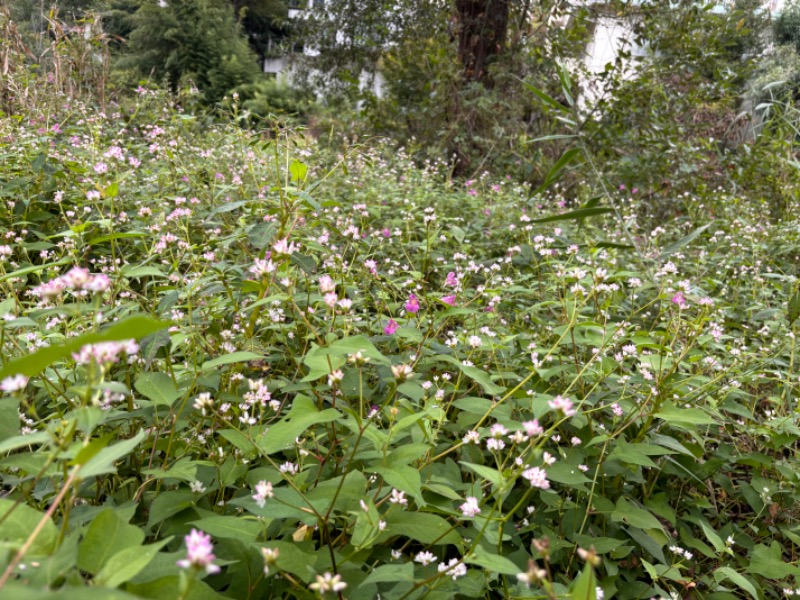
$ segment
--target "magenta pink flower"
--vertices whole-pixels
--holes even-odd
[[[445,286],[452,287],[456,287],[458,284],[458,279],[455,273],[456,272],[449,272],[447,275],[446,281],[445,282]]]
[[[456,300],[456,296],[452,295],[441,297],[441,301],[451,306],[455,306]]]
[[[671,301],[679,306],[681,309],[687,306],[687,302],[683,294],[679,290],[673,297]]]
[[[393,320],[394,319],[389,319],[388,323],[384,326],[384,333],[387,335],[393,335],[399,327],[398,323]]]
[[[410,294],[408,300],[404,306],[405,310],[410,313],[415,314],[419,311],[420,306],[417,298],[415,294]]]
[[[216,558],[213,552],[213,546],[210,536],[196,529],[192,529],[190,534],[185,537],[185,542],[187,549],[187,558],[176,562],[179,567],[186,569],[190,568],[203,569],[209,574],[214,574],[220,572],[220,567],[212,563]]]

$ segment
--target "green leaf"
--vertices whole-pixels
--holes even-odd
[[[447,362],[457,367],[463,374],[477,383],[483,388],[486,394],[493,395],[500,395],[507,391],[505,387],[497,385],[491,381],[489,374],[478,368],[473,366],[464,365],[452,356],[441,355],[436,358]]]
[[[787,318],[789,322],[789,325],[792,325],[797,319],[800,315],[800,289],[797,289],[790,299],[787,306]]]
[[[538,219],[532,219],[531,222],[540,223],[568,220],[574,220],[605,214],[612,213],[614,208],[604,207],[593,207],[591,208],[583,208],[572,211]]]
[[[22,268],[6,274],[0,274],[0,282],[19,277],[32,273],[36,273],[72,262],[72,257],[66,257],[52,263],[31,266]]]
[[[774,580],[800,576],[800,568],[787,563],[783,558],[783,554],[780,546],[777,542],[773,542],[769,547],[763,544],[759,544],[755,546],[750,555],[750,562],[746,570],[750,573]]]
[[[118,443],[103,449],[85,463],[79,472],[79,477],[85,479],[109,473],[116,473],[116,468],[114,463],[131,453],[144,439],[146,435],[144,431],[140,431],[137,435],[130,439]]]
[[[642,564],[645,569],[653,582],[657,581],[659,578],[658,572],[653,564],[644,559],[640,559],[642,560]]]
[[[87,245],[95,246],[105,242],[120,239],[125,239],[146,237],[146,233],[136,232],[119,232],[111,234],[105,235],[93,238],[87,241]]]
[[[389,366],[391,363],[374,345],[371,341],[364,336],[354,336],[346,337],[335,341],[328,346],[317,350],[317,354],[323,356],[329,355],[332,356],[347,357],[360,351],[364,357],[369,358],[371,362]]]
[[[156,496],[149,508],[149,514],[147,526],[148,529],[155,525],[159,524],[168,518],[194,505],[195,495],[192,491],[185,490],[170,490],[163,492]]]
[[[265,530],[265,525],[251,518],[246,518],[239,516],[211,516],[190,522],[191,525],[195,526],[204,532],[214,537],[238,539],[246,543],[254,542]]]
[[[15,436],[7,439],[0,443],[0,454],[1,454],[22,448],[43,444],[52,440],[50,433],[46,431],[41,431],[35,433],[24,435]]]
[[[554,183],[558,180],[567,166],[579,156],[581,152],[580,148],[571,148],[566,150],[556,163],[553,166],[547,174],[544,181],[531,195],[533,198],[549,188]],[[593,209],[584,209],[588,211]]]
[[[704,519],[700,519],[699,523],[706,537],[713,546],[717,553],[722,554],[726,548],[725,542],[722,539],[717,533]]]
[[[0,548],[6,544],[15,550],[19,549],[45,516],[45,514],[34,509],[23,503],[19,504],[9,499],[0,498]],[[50,518],[46,518],[43,527],[31,545],[28,555],[33,556],[49,555],[54,551],[58,542],[59,531]],[[13,511],[7,518],[6,516],[9,511]]]
[[[145,539],[145,533],[139,528],[124,522],[113,509],[105,509],[93,520],[86,532],[78,548],[77,566],[82,570],[94,575],[98,573],[110,557],[129,547],[139,547]]]
[[[418,470],[410,466],[396,465],[398,466],[385,466],[369,467],[369,469],[381,475],[386,483],[395,488],[412,496],[419,507],[425,506],[421,491],[421,478]]]
[[[136,596],[125,595],[125,599],[129,598],[161,600],[174,600],[178,595],[182,580],[179,576],[166,576],[155,580],[136,584],[129,583],[125,588]],[[225,596],[220,595],[202,580],[196,578],[192,581],[190,594],[187,596],[192,600],[226,600]],[[73,600],[83,600],[79,595]],[[86,600],[94,600],[90,598]]]
[[[623,522],[639,529],[661,529],[661,524],[655,516],[647,510],[627,501],[624,497],[620,496],[616,504],[616,509],[612,512],[610,517],[613,522]]]
[[[319,411],[311,399],[305,396],[297,395],[289,412],[281,421],[271,427],[258,439],[257,444],[263,453],[268,455],[294,446],[296,438],[300,437],[309,427],[314,425],[338,420],[342,416],[340,412],[331,408]]]
[[[218,430],[217,434],[227,440],[242,452],[246,456],[254,456],[258,451],[258,447],[245,436],[244,434],[237,430],[231,429]]]
[[[670,424],[686,426],[703,425],[713,425],[716,421],[700,408],[688,407],[690,408],[679,408],[666,401],[654,416],[665,421]]]
[[[102,190],[104,198],[117,198],[119,191],[119,181],[115,181]]]
[[[379,583],[404,582],[414,582],[414,566],[412,562],[401,564],[386,564],[379,566],[373,570],[361,584],[364,585]]]
[[[290,164],[289,169],[291,176],[292,181],[296,182],[305,180],[307,176],[308,168],[305,164],[297,160],[293,160]]]
[[[198,462],[188,457],[184,457],[171,466],[166,470],[160,468],[150,469],[142,469],[142,473],[157,479],[175,479],[191,483],[197,479],[197,472]]]
[[[18,435],[20,429],[19,406],[19,398],[8,398],[0,401],[0,442],[10,439]]]
[[[545,92],[534,86],[528,82],[523,81],[523,86],[539,98],[542,102],[560,112],[569,114],[569,109],[558,102]]]
[[[116,587],[130,580],[147,566],[164,546],[172,540],[172,535],[170,537],[150,545],[133,547],[129,547],[112,556],[97,575],[95,580],[98,584],[110,587]]]
[[[752,582],[739,573],[728,567],[719,567],[714,572],[714,578],[718,583],[722,581],[727,580],[734,584],[740,589],[745,591],[755,600],[760,600],[761,596]]]
[[[209,371],[225,365],[258,360],[265,358],[263,355],[245,351],[233,352],[205,362],[200,369],[203,371]]]
[[[162,405],[167,407],[171,406],[173,402],[182,396],[182,392],[180,392],[171,377],[165,373],[159,372],[152,372],[150,373],[143,373],[138,376],[134,384],[135,389],[141,394],[158,405]]]
[[[141,600],[139,596],[132,595],[123,591],[114,589],[80,586],[82,587],[64,587],[58,590],[51,591],[43,589],[36,589],[35,600]],[[27,584],[19,584],[10,581],[3,589],[3,600],[32,600],[31,585]],[[193,600],[204,600],[194,595]]]
[[[597,582],[592,564],[587,563],[582,572],[573,583],[571,594],[571,600],[597,600]]]
[[[276,563],[276,567],[281,570],[286,571],[295,575],[305,582],[311,581],[314,577],[314,568],[317,561],[318,557],[308,542],[300,542],[300,543],[280,541],[270,541],[263,546],[279,550],[279,555]]]
[[[460,548],[463,546],[463,540],[448,522],[443,518],[433,514],[420,512],[398,511],[391,511],[386,515],[387,527],[379,539],[384,540],[394,536],[404,536],[426,544],[439,545],[452,544]]]
[[[658,257],[658,261],[662,261],[693,241],[698,237],[706,230],[715,223],[711,222],[696,229],[687,235],[666,247]]]
[[[83,346],[100,342],[139,339],[145,336],[168,327],[169,323],[138,315],[120,321],[98,333],[90,333],[73,338],[62,344],[48,346],[28,355],[13,360],[6,364],[0,372],[0,380],[13,375],[20,374],[30,377],[37,375],[53,363],[68,357],[80,350]]]
[[[478,565],[493,573],[498,573],[508,575],[516,575],[525,570],[520,568],[508,558],[492,553],[487,552],[481,545],[477,546],[472,554],[465,558],[465,563]]]
[[[547,476],[548,480],[570,486],[581,486],[592,481],[576,466],[565,462],[559,461],[554,464],[546,468]]]
[[[163,271],[156,267],[144,265],[145,266],[137,266],[131,265],[121,270],[122,276],[133,279],[145,277],[168,277]]]
[[[502,474],[496,469],[482,465],[461,461],[460,466],[465,467],[485,480],[491,482],[496,487],[501,487],[504,480]]]

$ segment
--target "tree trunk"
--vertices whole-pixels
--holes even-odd
[[[492,87],[492,81],[487,69],[492,59],[501,53],[505,44],[508,28],[510,0],[455,0],[458,35],[458,57],[464,69],[464,76],[467,81],[477,81],[488,87]]]

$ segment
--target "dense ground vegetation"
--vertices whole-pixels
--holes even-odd
[[[776,598],[800,594],[797,328],[800,221],[796,194],[798,117],[791,80],[773,83],[774,57],[735,73],[714,73],[714,60],[671,58],[665,50],[641,71],[640,92],[652,94],[651,116],[623,111],[639,97],[631,79],[611,82],[620,103],[607,103],[597,120],[587,119],[576,99],[577,78],[562,62],[546,86],[527,82],[534,105],[553,121],[558,152],[533,181],[489,158],[470,178],[455,178],[450,154],[432,158],[389,141],[340,144],[353,130],[316,137],[278,121],[260,122],[234,101],[225,117],[208,110],[208,94],[196,88],[177,96],[143,84],[133,96],[115,95],[107,85],[108,63],[93,59],[109,42],[103,30],[89,28],[80,40],[52,19],[53,41],[35,68],[13,20],[2,20],[0,108],[0,598],[235,598],[570,598]],[[754,85],[748,140],[710,139],[734,108],[732,90]],[[703,15],[689,12],[669,26],[652,19],[641,24],[682,40]],[[781,56],[793,56],[792,19],[783,22]],[[665,77],[668,62],[686,79]],[[680,110],[683,120],[657,133]]]
[[[486,173],[475,181],[452,182],[442,164],[418,168],[401,155],[357,148],[335,160],[319,154],[313,141],[286,134],[250,133],[164,108],[163,101],[144,89],[133,108],[102,113],[76,102],[3,120],[2,383],[0,460],[5,495],[0,501],[4,598],[88,586],[97,597],[308,597],[341,587],[346,598],[542,597],[596,597],[643,598],[695,591],[705,597],[773,596],[795,585],[797,525],[796,299],[791,301],[800,226],[792,216],[770,223],[763,204],[721,191],[679,198],[681,216],[656,226],[635,189],[619,189],[609,199],[617,213],[597,205],[567,206],[558,193],[531,198],[501,174]],[[213,557],[201,534],[182,540],[192,529],[213,536]]]

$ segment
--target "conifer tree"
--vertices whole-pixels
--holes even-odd
[[[235,19],[232,5],[224,0],[169,0],[164,2],[145,0],[133,17],[134,28],[130,35],[128,53],[119,61],[122,68],[133,68],[143,76],[165,81],[174,92],[186,80],[191,80],[203,94],[205,100],[210,103],[218,101],[232,88],[253,80],[259,72],[257,58],[249,47]]]

